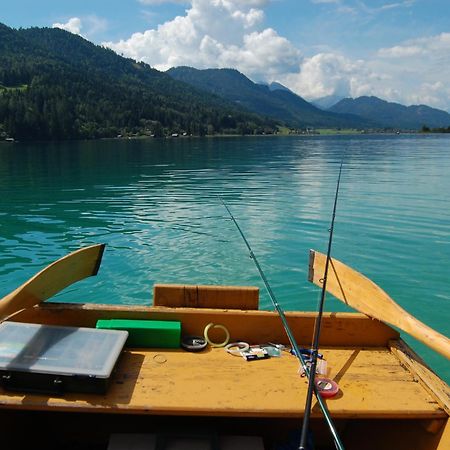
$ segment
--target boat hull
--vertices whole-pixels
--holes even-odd
[[[210,348],[200,353],[190,353],[180,349],[126,348],[119,360],[107,395],[83,394],[67,394],[61,397],[0,391],[0,418],[9,440],[7,448],[26,448],[27,441],[37,447],[64,448],[107,448],[111,435],[119,433],[198,435],[256,435],[262,438],[266,448],[272,448],[291,439],[301,426],[307,383],[299,374],[298,359],[286,353],[282,357],[250,362],[225,352],[223,348]],[[321,349],[328,363],[328,376],[339,383],[340,392],[326,402],[346,449],[393,449],[442,450],[450,448],[450,432],[448,420],[449,389],[400,338],[397,330],[361,314],[341,313],[326,313],[322,326]],[[287,344],[287,339],[277,314],[270,311],[173,307],[131,307],[106,305],[46,303],[23,311],[10,320],[25,322],[70,326],[95,326],[96,320],[116,318],[165,320],[179,320],[184,334],[200,335],[208,323],[221,324],[229,330],[232,339],[257,344],[272,342]],[[300,346],[309,346],[315,319],[314,313],[292,312],[285,314]],[[318,406],[313,405],[311,427],[317,448],[335,448]]]

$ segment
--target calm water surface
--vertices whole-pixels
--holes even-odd
[[[308,251],[311,247],[325,253],[340,160],[344,159],[332,254],[374,280],[403,307],[432,327],[448,335],[450,328],[450,137],[422,136],[293,137],[109,141],[54,144],[0,144],[0,297],[9,292],[50,262],[83,245],[106,242],[107,248],[99,275],[70,287],[56,298],[61,301],[108,302],[120,304],[150,304],[153,283],[179,283],[256,285],[261,288],[261,307],[271,309],[270,302],[243,242],[218,199],[218,194],[224,198],[247,236],[283,308],[287,310],[316,310],[319,290],[307,282]],[[410,338],[405,339],[449,382],[450,368],[447,361]],[[342,311],[345,307],[329,296],[325,309]]]

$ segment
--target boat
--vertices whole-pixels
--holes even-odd
[[[180,322],[182,337],[206,337],[211,345],[197,351],[187,351],[183,348],[164,348],[125,346],[121,352],[105,393],[64,392],[58,394],[0,389],[0,421],[3,430],[1,441],[4,449],[182,449],[280,449],[298,448],[298,436],[302,423],[308,380],[299,371],[298,359],[289,352],[289,342],[277,312],[258,309],[259,289],[255,287],[156,284],[153,288],[153,303],[148,306],[135,306],[82,303],[71,304],[46,301],[72,283],[97,273],[104,250],[103,244],[80,249],[51,264],[0,301],[0,315],[6,323],[95,328],[98,321],[115,319]],[[325,375],[338,386],[337,395],[324,399],[345,449],[446,450],[450,448],[450,389],[403,340],[397,328],[406,328],[449,358],[450,340],[421,324],[402,310],[377,286],[362,275],[335,259],[331,259],[327,290],[350,305],[358,304],[360,312],[323,312],[320,350],[326,363]],[[335,444],[318,405],[314,400],[309,423],[312,449],[335,449]],[[309,312],[286,312],[287,320],[299,345],[309,347],[317,314]],[[261,346],[268,345],[280,350],[279,354],[253,361],[245,360],[240,346],[233,342]],[[319,285],[323,282],[324,254],[310,251],[309,281]],[[223,347],[227,333],[234,346]],[[365,310],[369,304],[379,305],[370,311]],[[393,318],[398,321],[391,326],[387,322]],[[379,319],[380,305],[384,315]]]

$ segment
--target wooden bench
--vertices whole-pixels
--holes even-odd
[[[225,309],[232,309],[255,310],[259,309],[259,288],[255,287],[226,286],[189,285],[173,284],[155,284],[153,291],[153,305],[157,306]]]

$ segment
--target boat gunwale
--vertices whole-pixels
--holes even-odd
[[[288,344],[287,336],[278,315],[275,311],[263,310],[222,309],[204,308],[116,305],[107,304],[46,302],[20,312],[8,320],[21,322],[76,326],[95,327],[96,321],[100,319],[118,318],[164,320],[181,320],[184,334],[202,334],[207,323],[220,323],[226,326],[232,336],[238,336],[242,340]],[[390,326],[360,313],[350,312],[325,312],[323,316],[323,329],[321,339],[321,346],[387,347],[389,341],[400,337],[399,332]],[[296,340],[309,347],[317,313],[313,312],[287,311],[286,316],[295,333]]]
[[[277,313],[273,311],[255,310],[218,309],[175,307],[166,307],[73,303],[47,302],[22,311],[8,320],[47,324],[81,326],[95,326],[95,321],[101,318],[120,318],[181,320],[189,332],[197,332],[210,322],[223,323],[235,334],[251,323],[257,323],[256,329],[260,332],[280,337],[284,332]],[[360,313],[346,312],[328,312],[323,315],[323,326],[324,332],[321,346],[326,352],[327,348],[346,350],[357,350],[386,351],[393,354],[399,365],[407,372],[412,380],[417,378],[417,373],[405,364],[396,349],[401,349],[408,354],[414,365],[422,366],[422,386],[440,408],[430,412],[412,411],[410,415],[404,412],[400,415],[387,409],[361,415],[362,412],[340,411],[337,417],[350,419],[359,417],[372,418],[393,417],[430,418],[444,418],[449,416],[448,406],[442,398],[450,392],[447,385],[434,374],[400,337],[399,333],[390,326]],[[17,403],[17,397],[15,401],[4,401],[0,407],[18,409],[25,407],[29,409],[44,410],[84,410],[81,405],[53,402],[39,405]],[[296,337],[302,337],[304,333],[310,337],[316,316],[314,312],[293,312],[286,312],[287,319],[295,326],[301,323],[301,332],[296,332]],[[212,413],[218,416],[233,416],[238,415],[250,417],[300,417],[299,412],[291,414],[287,411],[271,411],[266,414],[262,410],[254,413],[247,411],[232,410]],[[181,415],[183,411],[169,410],[149,411],[145,408],[128,411],[126,407],[119,410],[111,408],[105,412],[118,412],[128,414],[150,414]],[[198,411],[194,409],[183,413],[202,416],[209,415],[204,411]],[[435,378],[441,381],[441,388],[436,390],[436,383],[430,383]],[[336,338],[338,332],[344,337],[330,342],[330,336]],[[378,334],[375,340],[370,338],[371,329]],[[98,409],[94,407],[89,412],[95,413]],[[361,329],[365,330],[365,334],[358,333]],[[266,329],[261,331],[261,325]]]

